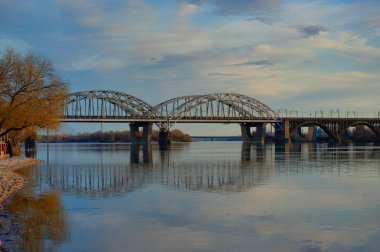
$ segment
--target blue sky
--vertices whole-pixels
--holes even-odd
[[[70,83],[71,92],[94,89],[109,89],[121,91],[134,95],[153,105],[176,96],[222,92],[232,92],[245,94],[260,100],[276,110],[284,108],[307,111],[336,109],[376,114],[380,109],[380,70],[380,3],[376,0],[349,1],[251,0],[115,0],[111,1],[89,0],[32,0],[26,1],[0,0],[0,52],[11,46],[19,52],[32,51],[51,60],[58,74]]]

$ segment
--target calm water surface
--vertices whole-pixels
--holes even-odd
[[[380,251],[380,148],[374,145],[333,147],[326,145],[313,145],[307,144],[287,146],[263,145],[245,145],[240,142],[195,142],[187,144],[175,144],[168,150],[159,150],[157,145],[135,147],[128,144],[39,144],[36,158],[45,160],[40,166],[20,172],[29,178],[28,188],[15,196],[6,209],[12,215],[12,222],[18,224],[21,231],[6,242],[7,247],[17,251],[221,251]]]

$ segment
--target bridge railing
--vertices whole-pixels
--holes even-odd
[[[308,118],[380,118],[380,110],[376,111],[369,111],[347,110],[334,109],[322,110],[302,110],[290,109],[284,108],[286,109],[278,109],[276,110],[279,115],[282,119],[283,117]]]

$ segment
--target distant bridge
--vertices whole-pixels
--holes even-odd
[[[264,142],[268,124],[274,128],[276,141],[281,142],[302,141],[309,140],[317,128],[321,129],[330,141],[339,142],[350,140],[350,129],[355,128],[357,133],[365,127],[371,130],[375,140],[379,140],[380,130],[380,118],[364,118],[282,117],[267,105],[254,98],[244,95],[232,93],[218,93],[202,95],[194,95],[178,97],[168,100],[154,106],[134,96],[125,93],[108,90],[90,90],[71,94],[67,97],[62,122],[89,122],[130,123],[131,142],[149,142],[152,129],[152,124],[156,124],[160,129],[160,142],[164,144],[168,143],[168,133],[173,124],[178,123],[237,123],[241,125],[243,141],[252,142]],[[142,136],[138,140],[137,133],[142,126]],[[302,132],[302,128],[308,128],[306,136]]]

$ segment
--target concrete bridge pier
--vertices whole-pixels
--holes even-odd
[[[266,128],[266,123],[242,123],[241,126],[242,136],[243,142],[250,142],[263,143],[265,142]],[[254,136],[252,133],[251,130],[252,127],[256,128],[256,132]]]
[[[146,143],[150,142],[151,138],[152,130],[152,123],[140,122],[142,123],[130,123],[130,132],[131,142],[134,143]],[[142,131],[140,134],[140,127],[142,127]]]
[[[243,142],[252,142],[253,140],[253,136],[250,130],[251,130],[250,128],[251,126],[249,124],[243,123],[241,125],[242,138]]]
[[[276,123],[275,126],[275,142],[281,144],[291,143],[290,125],[289,120],[285,120],[282,122]]]

